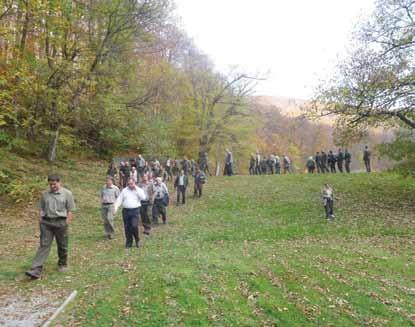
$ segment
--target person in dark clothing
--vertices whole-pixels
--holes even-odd
[[[344,154],[342,150],[340,148],[338,149],[337,160],[337,165],[338,169],[342,174],[343,170]]]
[[[346,148],[344,156],[345,164],[345,168],[347,173],[348,173],[352,172],[350,171],[351,159],[351,155],[348,151]]]
[[[232,176],[233,174],[233,157],[232,152],[228,149],[226,149],[225,161],[225,165],[224,174],[226,176]]]
[[[317,173],[321,173],[322,172],[321,157],[320,153],[318,151],[315,156],[315,160],[317,171]]]
[[[332,173],[336,173],[336,158],[333,152],[330,150],[327,158],[328,164],[330,168],[330,172]]]
[[[328,167],[328,158],[327,154],[323,151],[321,153],[321,169],[322,173],[324,173],[329,172]]]
[[[186,191],[188,184],[188,178],[185,174],[183,169],[180,174],[180,175],[177,176],[174,183],[174,187],[176,188],[177,192],[177,205],[181,204],[180,203],[180,198],[181,196],[181,203],[184,204],[185,204],[186,198]]]
[[[251,175],[255,175],[255,157],[252,153],[249,164],[249,174]]]
[[[262,158],[260,166],[261,170],[261,174],[265,174],[263,175],[267,174],[267,165],[268,167],[267,160],[264,158]]]
[[[323,188],[322,193],[323,205],[325,209],[326,219],[330,221],[334,219],[335,218],[334,211],[334,195],[332,187],[328,184],[326,183]]]
[[[111,162],[108,168],[107,172],[107,176],[112,177],[114,180],[117,174],[117,169],[114,163],[112,162]]]
[[[194,178],[194,197],[196,197],[196,196],[200,198],[202,196],[203,186],[206,182],[207,179],[205,173],[198,168],[196,168],[196,170]]]
[[[312,157],[310,156],[307,161],[306,164],[306,168],[307,166],[308,173],[314,173],[316,166],[316,164]]]
[[[366,170],[369,174],[371,171],[371,152],[368,147],[369,146],[365,146],[365,149],[363,153],[363,158],[366,169]]]

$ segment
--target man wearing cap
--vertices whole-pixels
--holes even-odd
[[[101,190],[101,212],[104,225],[105,234],[108,239],[114,239],[114,205],[117,198],[120,195],[120,191],[118,187],[114,185],[112,177],[108,177],[106,183]]]
[[[31,269],[25,274],[34,280],[40,278],[44,264],[49,254],[54,237],[57,243],[58,251],[58,268],[59,272],[63,272],[67,271],[68,243],[68,225],[73,218],[73,213],[75,210],[75,204],[72,192],[61,186],[60,178],[57,174],[48,175],[49,190],[43,191],[40,202],[40,210],[39,214],[40,218],[40,245],[33,261]]]
[[[141,201],[146,200],[145,192],[140,188],[136,186],[134,179],[129,178],[127,182],[127,187],[122,190],[119,196],[118,196],[114,205],[114,212],[115,214],[120,206],[124,207],[123,208],[122,213],[123,218],[126,241],[125,248],[131,248],[133,244],[133,239],[134,237],[136,248],[140,247],[139,242],[139,231],[138,226],[141,203]]]

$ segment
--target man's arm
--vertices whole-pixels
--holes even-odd
[[[68,224],[73,220],[74,216],[73,212],[72,211],[68,211],[67,214],[66,223]]]
[[[123,196],[123,192],[122,190],[120,194],[117,198],[114,205],[114,213],[115,215],[118,209],[121,205]]]

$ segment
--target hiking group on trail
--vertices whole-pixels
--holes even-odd
[[[309,174],[317,173],[329,173],[344,172],[351,173],[351,168],[352,156],[348,149],[343,150],[339,148],[336,154],[330,149],[327,154],[326,151],[316,152],[315,156],[309,156],[306,161],[305,166]],[[268,156],[262,156],[258,150],[255,155],[251,154],[249,165],[249,175],[283,174],[293,173],[292,164],[291,160],[287,155],[283,155],[282,159],[277,155],[275,153]],[[363,159],[365,166],[367,172],[371,172],[371,152],[366,145],[363,154]]]
[[[181,161],[168,159],[163,166],[157,159],[148,163],[140,153],[137,158],[120,162],[118,169],[113,161],[108,168],[106,182],[100,193],[101,213],[105,237],[110,240],[115,238],[114,217],[121,206],[124,229],[126,248],[140,247],[139,222],[143,225],[143,233],[149,236],[153,226],[159,225],[160,215],[163,225],[167,223],[167,208],[170,202],[170,195],[167,185],[169,181],[173,183],[177,196],[176,202],[177,206],[186,204],[186,194],[189,183],[189,175],[194,178],[194,198],[201,198],[207,178],[206,171],[210,175],[207,158],[198,165],[192,160],[185,158]],[[34,280],[40,278],[54,238],[56,239],[58,256],[58,272],[67,272],[68,254],[68,226],[73,219],[76,208],[73,193],[62,186],[60,176],[52,173],[48,178],[49,189],[43,192],[40,200],[39,207],[40,244],[32,263],[31,269],[25,274]],[[329,172],[327,164],[332,172],[337,172],[334,166],[337,161],[338,170],[342,172],[343,159],[346,164],[346,171],[350,173],[350,166],[351,156],[347,150],[343,153],[340,148],[336,156],[330,150],[327,157],[324,152],[316,154],[315,160],[311,157],[317,168],[317,172]],[[262,159],[258,151],[256,156],[252,156],[249,169],[250,175],[266,174],[268,170],[263,165],[264,160],[271,173],[280,174],[281,167],[279,157],[271,154],[269,160]],[[332,187],[326,183],[321,194],[326,217],[330,221],[334,219],[334,192]],[[233,176],[233,156],[231,151],[226,149],[224,175]],[[366,145],[363,157],[367,173],[371,171],[370,161],[371,153]],[[291,162],[287,155],[283,155],[283,173],[290,173]],[[316,169],[307,164],[310,174]],[[118,177],[118,187],[115,183]]]

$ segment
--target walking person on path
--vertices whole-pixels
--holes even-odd
[[[158,221],[160,214],[162,217],[163,224],[167,224],[167,207],[169,203],[169,194],[167,186],[162,182],[161,178],[157,177],[153,183],[152,196],[153,207],[152,210],[152,219],[154,224],[158,225]]]
[[[185,175],[184,170],[183,170],[179,173],[181,174],[176,177],[174,184],[174,188],[176,189],[177,195],[177,201],[176,205],[180,205],[180,198],[182,199],[181,203],[184,205],[186,201],[186,191],[188,184],[188,176]]]
[[[102,187],[101,192],[101,211],[104,227],[105,234],[108,239],[114,239],[114,215],[115,209],[114,205],[118,196],[120,195],[120,191],[118,187],[114,185],[112,177],[107,177],[106,184]]]
[[[371,171],[371,152],[368,147],[369,146],[365,146],[365,148],[363,154],[363,158],[366,170],[369,174]]]
[[[33,279],[37,279],[41,277],[43,266],[49,254],[54,237],[56,239],[58,250],[58,268],[59,272],[63,272],[67,271],[68,257],[68,226],[74,217],[73,213],[76,209],[73,195],[69,190],[61,186],[59,175],[53,174],[48,176],[49,190],[43,191],[40,201],[40,210],[39,214],[40,230],[40,244],[30,270],[26,272],[26,275]]]
[[[125,247],[130,249],[133,245],[133,238],[135,241],[135,245],[137,248],[140,247],[139,240],[139,231],[138,226],[141,203],[141,201],[146,200],[145,194],[143,190],[136,185],[134,179],[129,178],[127,182],[127,187],[122,190],[115,203],[115,208],[114,213],[116,213],[119,207],[123,207],[122,213],[124,225],[125,234],[126,242]]]
[[[146,199],[141,201],[140,214],[141,219],[143,227],[144,227],[144,234],[149,235],[150,235],[151,227],[151,222],[149,214],[150,209],[152,205],[151,201],[152,199],[153,184],[150,182],[147,175],[144,175],[140,184],[139,185],[140,188],[144,191]]]
[[[203,186],[206,182],[207,179],[205,173],[198,168],[196,168],[196,172],[194,178],[194,197],[196,197],[196,196],[200,198],[202,196]]]

